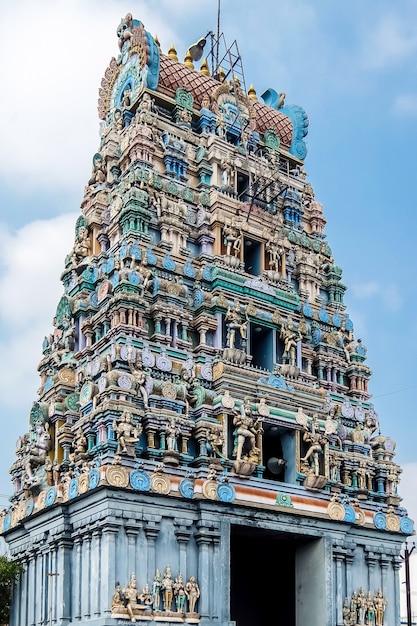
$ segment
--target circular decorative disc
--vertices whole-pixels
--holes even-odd
[[[166,354],[161,354],[161,355],[157,357],[156,362],[157,367],[162,371],[169,372],[172,370],[172,362]]]
[[[276,504],[280,506],[293,507],[293,506],[290,495],[282,493],[278,493],[277,496],[276,500]]]
[[[363,526],[365,525],[366,521],[365,513],[360,509],[355,513],[357,513],[357,517],[356,522],[358,525]]]
[[[94,391],[94,384],[90,381],[85,383],[84,384],[81,389],[80,394],[80,404],[83,405],[90,401],[93,395]]]
[[[106,474],[106,479],[109,484],[116,487],[121,487],[123,488],[128,486],[129,482],[129,478],[127,472],[123,468],[115,466],[107,467]]]
[[[386,515],[385,514],[381,512],[377,512],[374,516],[373,520],[374,522],[375,527],[380,530],[385,530],[387,525],[386,519]]]
[[[208,499],[212,500],[216,500],[217,498],[217,487],[218,485],[216,481],[212,480],[206,480],[203,484],[202,489],[203,495]]]
[[[50,506],[55,502],[56,496],[56,488],[54,487],[52,487],[47,491],[45,499],[45,504],[46,506]]]
[[[36,501],[36,509],[39,510],[43,509],[45,507],[46,491],[42,491],[39,495]]]
[[[79,492],[81,494],[86,493],[88,490],[89,481],[87,473],[84,473],[79,476],[78,480]]]
[[[387,530],[391,531],[392,532],[399,532],[400,530],[400,518],[394,514],[393,513],[389,513],[386,518],[386,524]]]
[[[72,478],[69,484],[68,493],[69,500],[70,499],[77,497],[79,488],[78,487],[78,478]]]
[[[344,521],[350,523],[354,523],[356,519],[356,516],[354,508],[350,505],[344,505],[345,512]]]
[[[163,385],[162,390],[162,396],[168,399],[175,400],[177,395],[175,387],[171,382],[167,382]]]
[[[11,517],[10,513],[7,513],[4,518],[3,523],[3,530],[4,532],[8,531],[11,527]]]
[[[409,517],[405,516],[400,519],[400,530],[405,534],[411,535],[412,534],[414,529],[413,526],[413,522]]]
[[[217,496],[220,501],[230,503],[234,501],[236,496],[235,490],[233,486],[228,483],[220,483],[217,488]]]
[[[98,386],[99,392],[103,392],[107,385],[107,380],[105,376],[103,375],[99,378],[98,382]]]
[[[335,502],[331,502],[328,506],[328,509],[327,509],[329,517],[334,520],[339,521],[340,521],[344,520],[345,516],[345,510],[344,506],[340,503]]]
[[[151,480],[147,472],[143,470],[137,469],[131,472],[129,478],[130,484],[132,488],[138,491],[149,491],[151,487]]]
[[[154,474],[151,478],[151,487],[154,492],[165,495],[169,494],[171,489],[171,485],[170,480],[166,477],[159,474]]]
[[[17,508],[16,512],[17,520],[20,521],[24,518],[26,510],[26,502],[24,499],[19,505]]]
[[[234,407],[234,400],[227,390],[226,393],[222,396],[221,401],[222,406],[226,408],[231,409]]]
[[[204,380],[211,381],[213,380],[213,372],[211,363],[204,363],[201,368],[201,375]]]
[[[68,395],[65,400],[65,404],[68,410],[73,411],[77,411],[79,403],[79,394],[75,392]]]
[[[75,373],[74,371],[67,368],[65,368],[58,371],[58,379],[62,382],[73,386],[75,378]]]
[[[25,511],[26,516],[27,516],[31,515],[34,509],[34,502],[33,498],[29,498],[26,503],[26,513]]]
[[[193,497],[194,493],[194,482],[189,478],[184,478],[179,484],[179,490],[181,494],[184,498],[188,498],[190,499]]]
[[[98,470],[94,468],[95,469],[91,469],[89,473],[88,484],[89,489],[94,489],[98,486],[99,480],[99,472]]]
[[[130,377],[124,374],[118,377],[118,386],[123,389],[126,390],[130,390],[132,387],[132,381]]]

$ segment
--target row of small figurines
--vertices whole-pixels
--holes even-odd
[[[384,617],[387,601],[379,588],[374,597],[369,590],[367,595],[362,587],[359,592],[353,591],[351,599],[345,598],[343,609],[343,626],[350,626],[364,625],[371,626],[383,626]]]
[[[195,613],[197,602],[200,596],[200,588],[194,576],[190,576],[189,580],[185,582],[181,573],[174,579],[172,576],[171,567],[167,565],[163,574],[157,569],[150,589],[146,583],[141,593],[137,587],[136,574],[132,572],[128,585],[122,588],[117,581],[112,600],[112,613],[117,613],[118,607],[127,609],[128,616],[132,619],[134,609],[152,609],[158,611],[184,613]]]

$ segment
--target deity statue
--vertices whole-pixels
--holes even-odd
[[[181,572],[176,578],[173,587],[176,605],[178,613],[185,613],[185,604],[186,596],[185,589],[185,585]]]
[[[369,590],[367,597],[367,625],[370,626],[376,626],[376,609],[374,599],[373,599],[370,591]]]
[[[238,331],[242,340],[246,340],[247,331],[247,327],[249,320],[247,313],[245,320],[243,320],[240,311],[240,307],[239,302],[235,300],[233,308],[229,306],[225,315],[225,319],[228,329],[228,347],[232,348],[236,347],[235,343],[236,335],[236,331]]]
[[[78,234],[74,246],[72,256],[73,264],[77,264],[90,254],[90,245],[88,229],[84,226],[80,226]]]
[[[134,453],[134,445],[139,439],[142,429],[134,426],[132,413],[129,410],[125,409],[119,422],[113,421],[113,427],[118,443],[117,453],[123,452],[128,454],[128,445],[133,446],[133,455]]]
[[[374,599],[375,609],[375,626],[383,626],[383,620],[386,607],[387,603],[386,599],[383,597],[382,590],[378,589]]]
[[[132,573],[130,579],[129,584],[127,588],[123,588],[122,594],[127,611],[130,618],[132,622],[135,622],[136,620],[133,613],[133,606],[137,604],[138,598],[138,591],[136,585],[136,578],[135,573]]]
[[[191,576],[185,586],[185,592],[188,600],[189,606],[189,613],[195,613],[195,609],[197,601],[200,596],[200,591],[198,583],[196,581],[194,576]]]
[[[263,433],[262,424],[262,417],[260,416],[254,420],[251,408],[249,398],[245,398],[244,403],[240,408],[234,410],[235,414],[233,421],[235,428],[234,434],[235,438],[235,444],[233,454],[239,462],[242,458],[242,453],[244,444],[246,440],[249,440],[251,452],[252,452],[252,460],[258,457],[259,451],[256,446],[256,435]]]
[[[170,422],[167,424],[165,432],[166,432],[166,442],[167,450],[172,451],[178,452],[178,446],[177,439],[180,434],[180,430],[176,424],[175,418],[171,418]]]
[[[160,611],[161,592],[162,580],[161,575],[159,570],[157,569],[153,580],[152,587],[153,611]]]
[[[284,342],[284,348],[283,357],[286,357],[291,365],[295,366],[296,360],[295,348],[296,348],[298,341],[300,341],[302,337],[298,330],[296,330],[292,318],[288,318],[285,324],[282,325],[280,335]]]
[[[319,429],[318,416],[315,414],[310,425],[310,431],[306,431],[303,436],[303,440],[310,445],[305,455],[300,460],[305,462],[309,461],[311,467],[315,476],[320,476],[320,458],[323,453],[323,446],[327,443],[327,439],[320,433]]]
[[[82,455],[86,453],[88,444],[86,436],[84,435],[83,428],[79,427],[75,435],[73,442],[74,455],[75,459],[78,455]]]
[[[233,218],[231,223],[224,226],[223,231],[224,244],[226,247],[226,255],[230,256],[232,253],[232,250],[235,257],[239,257],[240,254],[242,235],[241,231],[238,227],[234,218]]]
[[[358,616],[359,620],[358,622],[361,626],[365,624],[365,616],[367,605],[367,601],[364,589],[365,588],[361,587],[358,594],[357,603]]]
[[[190,407],[194,407],[194,406],[198,400],[197,389],[199,385],[198,379],[195,375],[195,368],[193,367],[190,369],[183,367],[181,371],[181,377],[185,385],[186,393],[186,415],[188,415]]]
[[[265,248],[268,254],[269,258],[269,267],[276,272],[280,271],[279,270],[279,266],[281,258],[284,253],[284,248],[281,246],[277,235],[275,235],[270,237],[266,243]]]
[[[49,424],[38,421],[35,426],[36,440],[32,440],[28,445],[28,451],[29,455],[26,464],[26,473],[30,483],[34,480],[34,471],[36,467],[44,464],[48,453],[51,450],[52,446],[51,436],[49,430]]]
[[[229,152],[228,151],[224,157],[221,160],[220,164],[221,170],[222,183],[224,187],[231,188],[234,186],[234,172]]]
[[[171,567],[168,565],[165,570],[161,585],[161,590],[163,591],[164,599],[164,610],[170,613],[172,604],[173,594],[173,586],[174,582],[172,578]]]
[[[115,588],[112,599],[111,608],[113,612],[116,608],[120,608],[124,606],[123,601],[122,591],[119,582],[117,582]]]
[[[145,385],[147,376],[145,371],[143,369],[141,360],[137,358],[136,363],[129,359],[129,367],[131,372],[135,379],[136,384],[139,392],[142,397],[143,402],[145,409],[149,409],[149,404],[148,393]]]

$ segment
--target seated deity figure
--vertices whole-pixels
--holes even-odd
[[[128,452],[128,445],[134,445],[138,441],[138,437],[141,433],[142,429],[135,426],[134,427],[132,413],[126,409],[123,413],[119,422],[113,421],[113,429],[115,433],[118,444],[117,452]]]

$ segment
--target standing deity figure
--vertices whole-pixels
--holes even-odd
[[[185,604],[186,596],[185,589],[185,585],[181,572],[176,578],[173,586],[176,605],[178,613],[185,613]]]
[[[152,587],[153,611],[160,611],[161,592],[162,580],[161,575],[159,570],[157,568],[153,581]]]
[[[263,433],[262,424],[262,417],[260,416],[255,419],[253,417],[249,399],[245,398],[244,404],[237,410],[235,410],[235,415],[233,422],[235,429],[234,433],[235,439],[235,444],[233,454],[239,462],[242,458],[242,453],[244,444],[246,440],[249,440],[250,446],[250,450],[249,457],[254,460],[259,458],[259,451],[256,445],[256,435]]]
[[[269,259],[269,268],[278,273],[279,269],[280,260],[284,252],[283,247],[279,245],[279,240],[276,234],[275,236],[269,238],[266,244],[265,248],[268,254]]]
[[[374,599],[375,609],[376,620],[375,621],[376,626],[383,626],[383,620],[387,602],[383,596],[381,589],[378,589]]]
[[[200,591],[198,583],[196,581],[194,576],[191,576],[185,586],[185,592],[188,600],[189,608],[189,613],[195,613],[195,609],[197,601],[200,596]]]
[[[240,307],[239,302],[235,300],[233,308],[229,306],[225,316],[225,320],[227,325],[228,331],[228,336],[227,347],[232,348],[236,347],[236,331],[238,331],[241,339],[246,341],[247,331],[247,327],[249,319],[247,315],[245,320],[243,320],[240,311]]]
[[[142,397],[143,402],[145,409],[149,409],[149,404],[148,393],[145,385],[146,383],[146,373],[143,369],[141,361],[138,359],[134,364],[129,358],[129,367],[131,372],[135,379],[137,385],[138,391]]]
[[[305,432],[303,436],[303,440],[310,445],[305,455],[300,460],[305,462],[309,461],[311,467],[315,476],[320,476],[320,458],[323,453],[323,446],[327,443],[327,439],[320,433],[317,413],[315,414],[310,425],[310,430]]]
[[[34,481],[34,471],[37,466],[44,464],[48,453],[51,450],[52,446],[51,436],[49,430],[49,424],[38,421],[35,426],[36,440],[31,441],[28,445],[27,449],[29,454],[26,464],[26,473],[29,481]]]
[[[142,428],[134,427],[132,413],[126,409],[123,413],[119,422],[113,421],[113,429],[115,433],[118,444],[117,453],[123,452],[128,453],[128,445],[134,445],[139,440],[138,437],[142,432]]]
[[[168,565],[165,570],[163,578],[161,584],[161,588],[163,592],[164,600],[164,610],[170,613],[173,597],[173,588],[174,582],[172,578],[171,567]]]
[[[176,423],[175,418],[171,418],[170,422],[167,424],[165,432],[166,432],[166,442],[167,450],[171,451],[178,452],[178,444],[177,439],[180,434],[180,430]]]
[[[284,342],[284,351],[283,356],[287,358],[290,364],[291,365],[295,366],[296,360],[296,356],[295,351],[298,341],[301,340],[301,335],[298,330],[296,330],[293,320],[289,317],[285,324],[281,328],[280,336]]]
[[[376,609],[374,599],[373,599],[370,591],[368,592],[367,601],[367,626],[375,626],[376,624]]]
[[[225,225],[223,230],[224,244],[226,247],[226,255],[230,256],[233,252],[234,257],[238,257],[240,253],[241,243],[241,230],[237,227],[234,217],[231,223]]]
[[[233,187],[234,183],[234,172],[229,152],[221,159],[220,167],[221,165],[221,171],[222,183],[224,187]]]
[[[365,617],[367,605],[367,601],[364,589],[362,586],[359,591],[358,597],[357,600],[358,616],[359,620],[358,622],[361,626],[365,624]]]
[[[88,229],[83,226],[81,226],[77,235],[73,250],[72,258],[74,263],[77,264],[90,254],[90,245]]]

